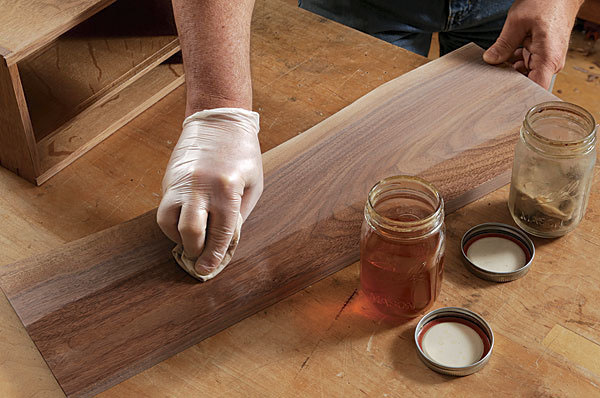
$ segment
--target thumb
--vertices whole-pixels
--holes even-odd
[[[496,42],[487,50],[483,53],[483,60],[490,64],[500,64],[510,59],[517,47],[518,49],[527,35],[527,31],[523,28],[523,24],[513,23],[510,13]]]

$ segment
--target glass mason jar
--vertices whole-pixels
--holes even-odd
[[[360,244],[360,287],[362,292],[378,311],[385,315],[397,318],[412,318],[422,313],[430,307],[439,295],[442,281],[445,244],[444,208],[442,198],[433,186],[420,178],[408,176],[393,176],[380,181],[370,190],[364,210]]]
[[[561,236],[574,229],[583,218],[587,205],[596,157],[596,126],[593,116],[584,109],[576,105],[564,102],[555,101],[542,103],[531,108],[526,115],[520,131],[520,139],[516,144],[509,199],[509,209],[516,224],[525,231],[538,237],[556,237]]]

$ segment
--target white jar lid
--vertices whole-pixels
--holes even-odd
[[[525,275],[528,271],[535,255],[535,247],[530,238],[522,231],[509,225],[498,223],[486,223],[475,226],[465,233],[461,242],[461,251],[466,265],[469,270],[480,278],[497,282],[505,282],[517,279]]]
[[[489,360],[493,348],[494,338],[491,328],[481,316],[465,308],[453,307],[447,307],[432,311],[422,318],[415,329],[415,342],[419,356],[426,365],[433,370],[440,373],[457,376],[464,376],[480,370]]]

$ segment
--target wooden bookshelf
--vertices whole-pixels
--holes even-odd
[[[172,56],[180,50],[169,0],[70,1],[68,6],[59,1],[21,0],[0,0],[0,9],[5,13],[0,16],[0,154],[0,164],[32,182],[40,185],[182,83],[184,79],[182,65],[172,61]]]

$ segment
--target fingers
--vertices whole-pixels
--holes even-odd
[[[549,89],[554,73],[553,68],[545,64],[541,64],[540,66],[533,69],[529,72],[528,76],[530,79],[546,89],[547,90]]]
[[[195,265],[196,271],[203,275],[207,275],[214,271],[220,264],[226,253],[233,236],[236,226],[241,203],[241,195],[234,200],[229,201],[211,209],[208,218],[208,224],[206,242],[203,250]]]
[[[177,202],[173,201],[171,195],[167,193],[161,201],[157,213],[157,222],[160,228],[167,237],[176,243],[183,244],[178,229],[178,223],[181,207]]]
[[[523,56],[522,51],[523,53],[523,48],[517,48],[519,49],[515,50],[512,56],[508,61],[510,63],[515,64],[513,63],[520,61],[518,60],[522,60]]]
[[[513,68],[522,74],[526,76],[528,75],[529,71],[526,67],[524,61],[522,60],[518,60],[520,61],[516,61],[513,65]]]
[[[526,76],[528,75],[530,70],[529,65],[531,54],[526,48],[518,48],[514,53],[511,60],[513,68],[522,74]]]
[[[484,61],[490,64],[500,64],[510,59],[514,52],[521,44],[527,35],[527,31],[522,23],[520,23],[509,13],[506,21],[500,35],[496,41],[483,55]]]
[[[204,207],[197,204],[185,203],[182,208],[177,227],[180,235],[185,252],[190,258],[196,258],[201,255],[205,241],[205,235],[208,213]]]
[[[245,221],[254,208],[260,197],[263,191],[263,182],[262,169],[258,182],[249,187],[246,187],[243,194],[240,212],[243,219]]]

